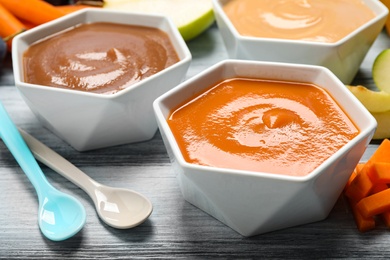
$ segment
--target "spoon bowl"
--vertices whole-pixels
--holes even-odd
[[[85,213],[81,214],[79,213],[85,210],[78,201],[74,197],[51,188],[50,190],[46,191],[47,195],[43,199],[42,203],[39,203],[39,226],[41,231],[45,236],[54,241],[58,241],[63,240],[63,238],[71,237],[80,230],[81,230],[85,222]]]
[[[92,199],[99,217],[109,226],[120,229],[132,228],[144,222],[149,217],[152,212],[152,203],[146,197],[141,194],[131,190],[122,188],[111,187],[98,183],[57,153],[24,131],[19,129],[21,134],[37,160],[38,160],[75,184],[85,191]]]
[[[41,232],[49,239],[55,241],[59,241],[67,239],[71,237],[80,231],[84,225],[86,220],[86,213],[82,204],[73,197],[56,189],[48,182],[30,150],[10,118],[2,104],[0,102],[0,137],[11,152],[33,185],[38,195],[39,208],[38,221]]]
[[[96,186],[95,193],[96,195],[94,201],[95,207],[98,208],[97,212],[100,218],[108,225],[119,229],[132,228],[142,223],[152,212],[152,204],[144,196],[134,191],[126,189],[109,187],[104,185]]]

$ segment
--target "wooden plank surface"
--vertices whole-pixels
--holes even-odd
[[[352,259],[390,258],[390,231],[380,224],[374,231],[360,234],[355,225],[352,214],[344,198],[340,197],[328,218],[322,221],[248,238],[243,237],[231,229],[185,201],[182,197],[159,133],[150,141],[79,153],[40,125],[20,96],[14,85],[12,71],[11,60],[8,55],[0,71],[0,100],[4,105],[15,123],[69,160],[99,182],[109,185],[133,189],[147,196],[153,203],[154,211],[148,220],[136,228],[125,230],[116,230],[106,225],[98,218],[91,201],[83,191],[50,169],[42,165],[43,170],[49,180],[54,186],[75,196],[87,209],[87,223],[81,232],[71,239],[60,242],[52,242],[42,236],[37,225],[37,200],[35,192],[31,185],[4,144],[0,141],[0,259],[62,259],[69,257],[80,259],[118,259],[153,258],[164,259],[179,258],[202,259],[208,258],[233,259],[278,258],[282,259],[325,258],[338,258],[343,257]],[[188,44],[194,58],[186,78],[191,77],[217,62],[227,58],[224,46],[216,25]],[[364,61],[353,84],[361,84],[374,88],[371,73],[372,62],[380,51],[390,47],[389,37],[384,32],[377,40]],[[374,152],[379,142],[372,142],[364,155],[363,160]]]

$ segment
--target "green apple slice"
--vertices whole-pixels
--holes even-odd
[[[188,41],[198,36],[209,27],[211,26],[214,21],[214,14],[211,0],[105,0],[103,8],[121,10],[125,10],[132,12],[150,13],[164,15],[170,17],[178,29],[185,41]]]
[[[348,88],[366,108],[368,111],[376,113],[380,113],[390,111],[390,93],[389,93],[382,91],[375,91],[365,88],[367,87],[361,86],[347,86]]]
[[[372,71],[372,73],[373,79],[376,85],[380,90],[385,92],[390,93],[390,49],[386,49],[381,52],[376,58],[373,64]]]

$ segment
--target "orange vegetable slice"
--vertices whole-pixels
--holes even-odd
[[[375,227],[376,216],[380,216],[382,218],[385,225],[390,228],[390,189],[388,185],[390,185],[390,140],[385,139],[368,161],[367,163],[360,163],[356,166],[345,187],[344,192],[351,207],[358,230],[364,232],[371,230]]]
[[[349,200],[350,205],[352,210],[355,222],[357,227],[360,232],[365,232],[371,230],[375,228],[376,224],[374,217],[365,217],[362,215],[357,207],[357,203],[351,200]]]
[[[356,202],[358,202],[362,199],[370,194],[375,185],[374,184],[371,180],[367,172],[370,171],[373,166],[373,165],[369,160],[361,169],[357,174],[356,176],[351,182],[345,192],[345,195],[351,199]]]
[[[362,199],[357,203],[356,207],[363,217],[370,217],[381,214],[387,211],[390,211],[390,189],[386,189],[384,190],[369,196]]]
[[[369,176],[373,183],[390,183],[390,162],[388,163],[382,162],[378,162],[373,164],[373,168],[368,173]]]

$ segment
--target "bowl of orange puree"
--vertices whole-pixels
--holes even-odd
[[[293,0],[289,1],[281,0],[213,0],[215,18],[228,53],[229,58],[267,61],[286,62],[325,66],[329,69],[345,84],[350,84],[357,73],[362,62],[373,43],[383,28],[389,11],[379,0],[334,0],[330,1],[316,0]]]
[[[78,151],[84,151],[148,140],[152,138],[158,129],[154,116],[152,105],[154,99],[180,83],[184,78],[191,60],[191,53],[174,24],[164,16],[131,13],[101,9],[85,9],[22,33],[15,38],[12,53],[15,83],[25,101],[42,125],[57,135]]]
[[[153,105],[159,127],[184,199],[228,226],[243,236],[251,236],[321,220],[327,217],[336,202],[352,172],[362,156],[376,129],[376,121],[371,115],[330,70],[321,66],[285,63],[235,60],[225,60],[213,66],[156,99]]]

